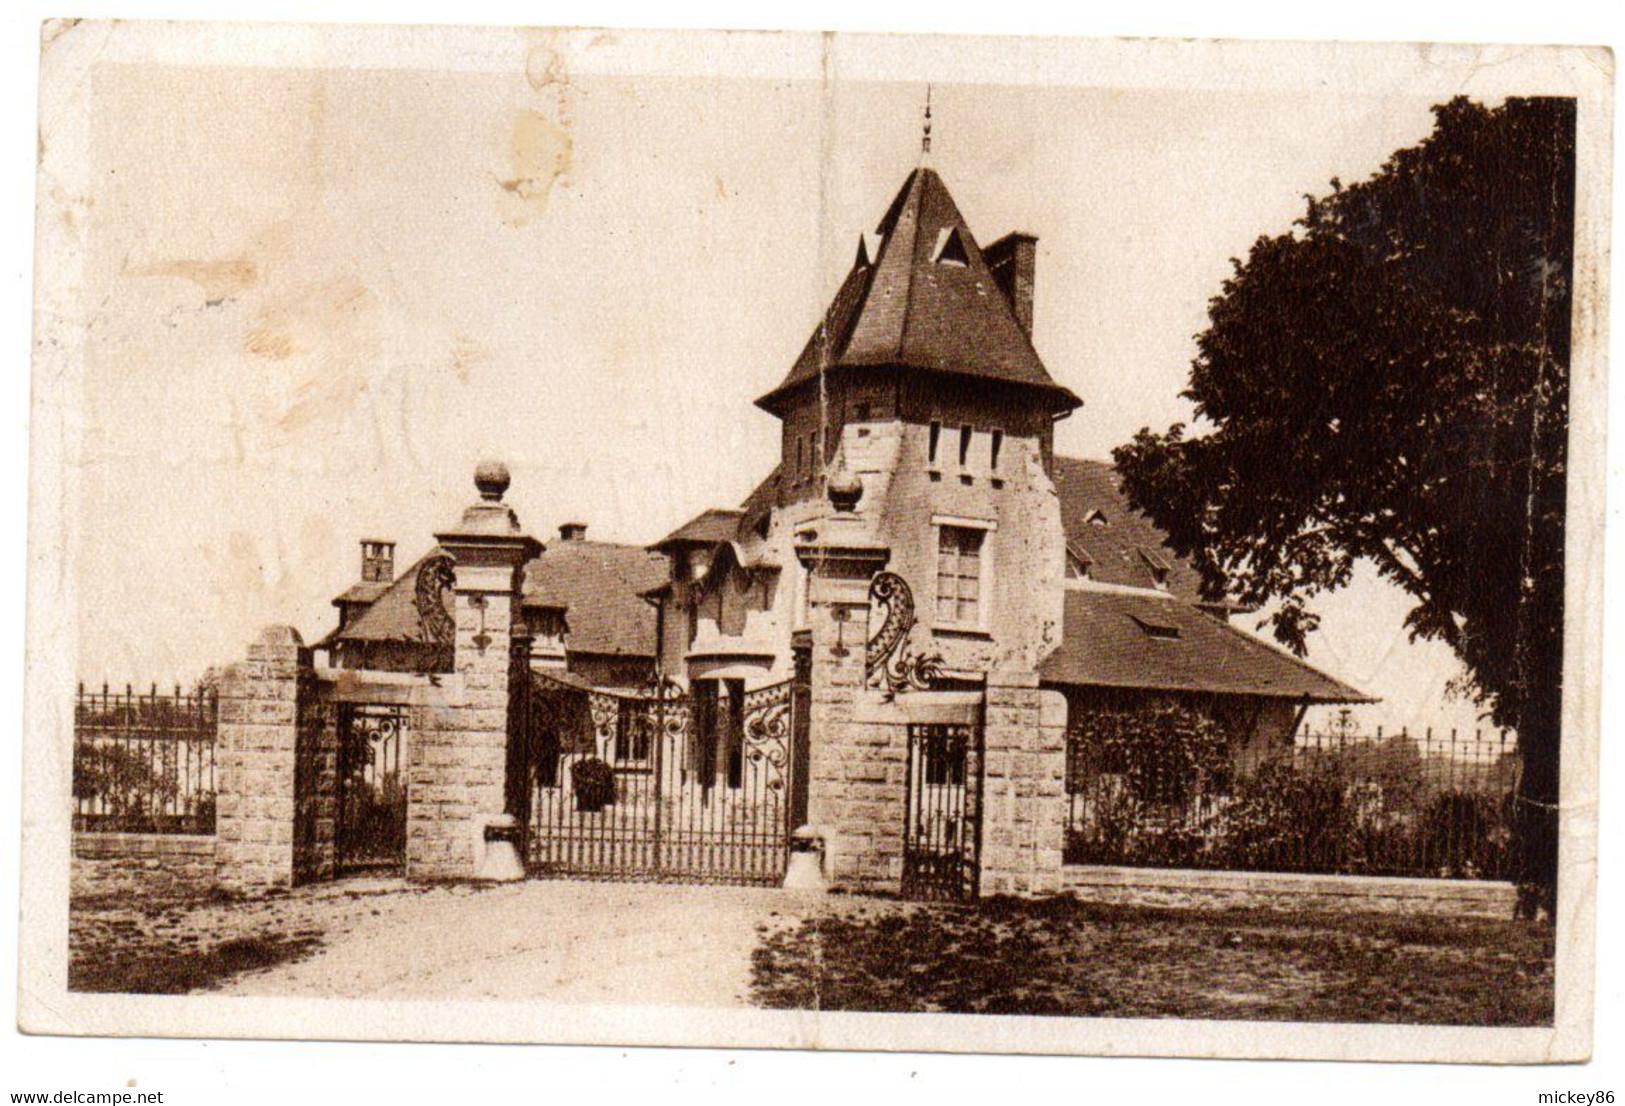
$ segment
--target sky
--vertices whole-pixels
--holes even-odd
[[[923,84],[573,73],[535,56],[505,71],[97,64],[93,71],[82,300],[88,321],[74,520],[81,679],[170,683],[238,658],[262,625],[289,622],[314,641],[334,624],[330,600],[358,577],[360,538],[395,539],[404,566],[471,501],[474,463],[499,456],[514,474],[509,500],[532,533],[548,539],[561,521],[587,521],[591,538],[647,544],[707,506],[736,504],[775,462],[777,423],[751,404],[787,372],[856,253],[918,157]],[[1085,401],[1057,430],[1060,453],[1100,458],[1139,429],[1190,418],[1182,390],[1210,296],[1256,236],[1283,232],[1333,176],[1357,181],[1430,131],[1433,97],[948,84],[933,85],[933,159],[980,243],[1017,228],[1039,235],[1034,343],[1053,376]],[[1324,618],[1309,659],[1385,701],[1363,713],[1369,723],[1472,727],[1474,710],[1443,693],[1459,670],[1447,649],[1404,640],[1405,597],[1368,574],[1317,605]]]

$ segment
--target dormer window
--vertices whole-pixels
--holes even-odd
[[[1139,548],[1138,553],[1150,571],[1157,587],[1166,588],[1170,571],[1170,567],[1166,561],[1154,551],[1144,548]]]
[[[1076,579],[1091,579],[1092,559],[1084,552],[1068,548],[1066,552],[1066,561],[1065,574],[1067,578]]]
[[[939,233],[933,250],[932,259],[935,264],[948,265],[964,268],[969,265],[969,253],[961,227],[945,227]]]
[[[1084,517],[1084,522],[1101,528],[1105,528],[1109,526],[1109,522],[1104,513],[1097,509],[1091,509]]]
[[[1130,618],[1137,624],[1147,637],[1158,640],[1178,640],[1181,636],[1180,628],[1172,622],[1159,619],[1131,615]]]

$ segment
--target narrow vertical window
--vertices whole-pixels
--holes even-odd
[[[972,427],[965,425],[960,428],[959,463],[962,468],[967,465],[973,437]]]
[[[934,420],[929,424],[928,461],[932,464],[936,463],[942,427],[940,422]]]
[[[729,679],[721,682],[725,685],[728,706],[724,769],[727,787],[736,790],[742,788],[744,769],[744,679]]]
[[[938,621],[970,625],[977,625],[980,619],[981,571],[983,530],[943,525],[939,531],[939,551],[937,576],[936,609]]]
[[[1000,429],[994,429],[990,436],[990,471],[998,472],[999,467],[1004,432]]]

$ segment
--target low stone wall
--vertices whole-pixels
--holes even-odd
[[[1284,910],[1386,911],[1511,918],[1517,895],[1512,883],[1464,880],[1239,872],[1087,866],[1065,866],[1062,879],[1064,891],[1088,901],[1221,909],[1233,907],[1263,907]]]
[[[171,835],[82,832],[73,834],[70,890],[73,897],[136,894],[144,896],[199,892],[213,887],[216,881],[215,856],[216,838],[212,835]]]

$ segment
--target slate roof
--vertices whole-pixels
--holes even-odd
[[[639,594],[665,581],[670,569],[665,558],[636,546],[588,541],[557,541],[527,566],[524,588],[524,604],[565,608],[569,631],[565,644],[568,652],[638,656],[654,656],[656,640],[656,612]]]
[[[581,541],[556,541],[526,566],[523,596],[525,605],[566,607],[568,652],[651,657],[655,651],[655,612],[638,594],[657,585],[670,571],[664,559],[637,546]],[[424,642],[428,640],[416,610],[415,592],[418,573],[426,559],[443,552],[437,547],[413,564],[368,608],[348,627],[326,640]]]
[[[1055,456],[1052,475],[1060,501],[1063,528],[1069,551],[1090,563],[1090,578],[1103,583],[1146,588],[1156,588],[1156,573],[1147,554],[1167,567],[1167,591],[1189,602],[1200,602],[1198,572],[1187,562],[1177,557],[1166,545],[1166,535],[1147,518],[1131,508],[1121,490],[1119,478],[1109,462]],[[1095,512],[1099,512],[1099,521],[1090,521]]]
[[[415,591],[418,574],[426,560],[445,552],[436,546],[407,569],[364,611],[346,628],[331,636],[329,640],[429,643],[430,639],[423,627],[416,608]]]
[[[350,603],[370,603],[376,601],[391,585],[386,581],[358,582],[347,589],[333,600],[334,605],[338,605]]]
[[[756,402],[762,408],[778,414],[787,395],[826,371],[857,366],[888,366],[957,374],[1034,387],[1050,394],[1055,410],[1070,410],[1082,404],[1074,393],[1052,380],[989,269],[976,242],[940,176],[924,166],[911,172],[877,229],[882,239],[872,263],[861,243],[855,263],[792,369],[779,386]],[[964,264],[939,262],[944,250]]]
[[[737,508],[709,508],[648,548],[655,551],[664,551],[674,546],[689,544],[708,546],[736,539],[745,511]]]
[[[1296,658],[1178,599],[1161,595],[1070,589],[1065,596],[1062,644],[1038,668],[1045,683],[1067,686],[1090,686],[1279,697],[1314,703],[1371,702],[1371,697],[1320,672]]]

